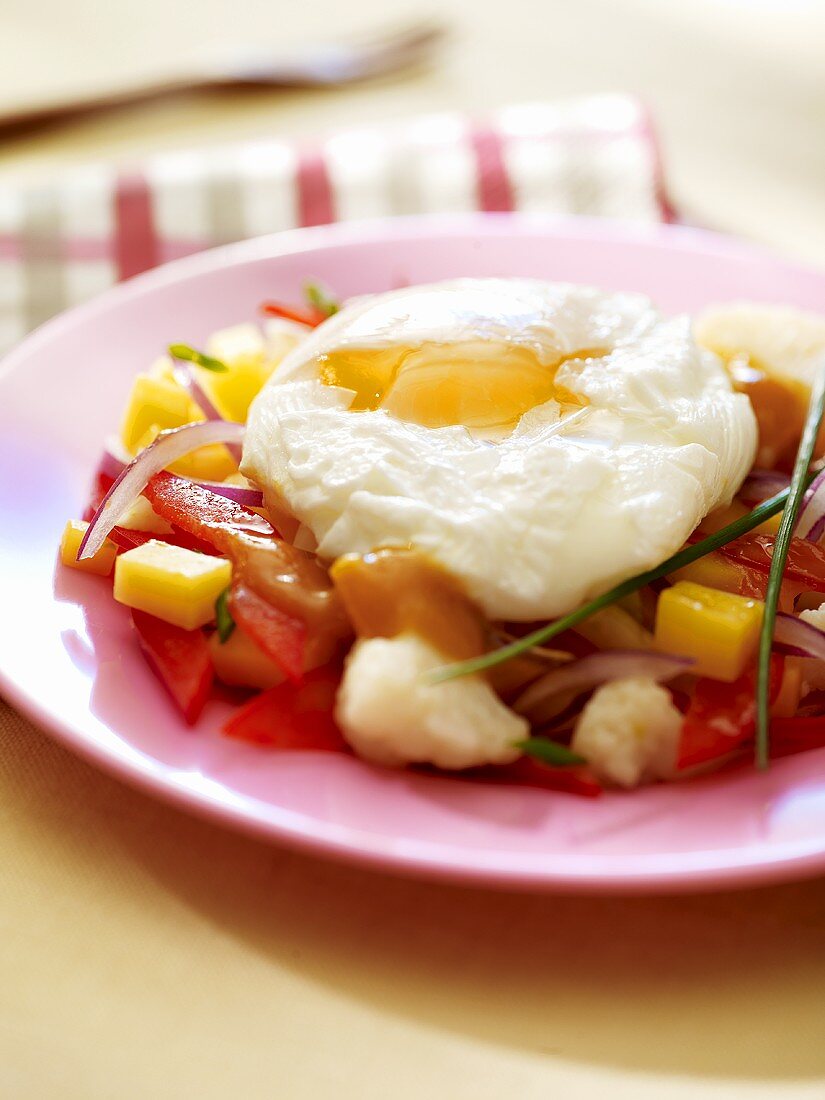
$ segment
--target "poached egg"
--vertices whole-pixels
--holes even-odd
[[[251,406],[241,470],[263,490],[272,512],[291,513],[310,533],[322,560],[396,546],[420,550],[453,575],[490,619],[529,621],[560,616],[620,581],[658,563],[677,550],[707,512],[728,502],[751,467],[756,445],[756,425],[747,396],[735,394],[720,359],[695,344],[687,317],[663,319],[645,296],[528,279],[461,279],[355,299],[288,354]]]

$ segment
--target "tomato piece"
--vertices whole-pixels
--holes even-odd
[[[82,520],[90,522],[97,510],[100,506],[106,494],[114,483],[115,479],[99,470],[95,477],[91,495],[87,506],[82,515]]]
[[[265,315],[278,317],[293,321],[313,327],[317,327],[327,318],[327,314],[318,308],[311,305],[303,307],[289,305],[275,301],[265,301],[260,308]]]
[[[229,609],[236,622],[244,631],[278,666],[287,678],[296,683],[300,682],[303,676],[307,638],[307,624],[302,620],[289,615],[265,599],[241,581],[234,581],[230,590]]]
[[[214,546],[225,553],[238,534],[258,535],[272,538],[276,535],[273,527],[266,519],[230,500],[183,478],[163,471],[151,479],[144,492],[156,513],[183,531]]]
[[[825,746],[825,714],[815,716],[776,718],[771,721],[770,754],[772,758],[781,757]]]
[[[187,631],[143,612],[134,610],[132,616],[140,645],[146,659],[177,705],[189,725],[193,724],[198,718],[209,695],[213,679],[213,668],[206,636],[202,630]]]
[[[604,789],[587,766],[554,767],[532,758],[525,756],[510,764],[495,768],[495,773],[500,779],[522,785],[564,792],[590,798],[599,797]]]
[[[287,750],[294,749],[345,752],[350,751],[333,717],[335,696],[341,676],[341,664],[334,664],[311,670],[298,685],[287,681],[257,696],[238,710],[224,725],[224,733],[231,738]]]
[[[729,683],[708,678],[699,678],[682,725],[677,763],[677,770],[692,767],[724,756],[752,739],[755,731],[756,705],[756,668],[751,666],[735,682]],[[770,700],[774,701],[780,690],[784,668],[784,659],[774,655],[771,659],[770,688]]]
[[[210,555],[217,555],[217,550],[210,544],[179,531],[164,533],[141,531],[116,526],[109,534],[109,538],[118,546],[120,551],[125,552],[153,540],[165,542]]]
[[[825,548],[800,538],[792,538],[786,567],[783,576],[786,582],[792,582],[805,590],[825,592]],[[775,541],[775,536],[760,534],[747,534],[720,548],[718,552],[727,559],[762,574],[768,574],[771,564]]]

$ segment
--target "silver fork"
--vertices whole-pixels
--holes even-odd
[[[0,136],[12,136],[27,129],[192,91],[219,91],[227,89],[272,87],[293,88],[331,87],[350,84],[398,71],[428,60],[434,48],[445,36],[444,26],[434,23],[421,23],[349,43],[322,42],[279,56],[268,54],[246,54],[221,61],[209,61],[189,70],[47,105],[0,111]]]

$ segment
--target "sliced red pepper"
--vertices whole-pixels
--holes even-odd
[[[755,730],[756,706],[756,670],[752,667],[734,682],[728,683],[709,678],[700,678],[697,682],[682,726],[677,764],[678,769],[692,767],[724,756],[753,738]],[[773,656],[771,660],[770,699],[774,701],[780,689],[784,667],[783,657]]]
[[[787,563],[783,576],[785,582],[791,582],[805,590],[825,592],[825,547],[794,537],[791,541]],[[769,572],[774,550],[775,539],[773,535],[750,534],[742,536],[720,548],[718,552],[728,560],[762,574]]]
[[[502,780],[528,786],[564,792],[590,798],[599,797],[603,792],[602,786],[587,766],[554,767],[529,757],[525,756],[508,765],[495,768],[496,776]]]
[[[141,648],[147,660],[176,703],[189,725],[197,720],[209,695],[213,679],[213,668],[207,640],[203,630],[188,631],[135,609],[131,614]]]
[[[294,749],[346,752],[350,751],[333,717],[335,696],[341,675],[341,664],[334,664],[311,670],[298,685],[287,681],[257,696],[238,710],[224,726],[224,733],[231,738],[287,750]]]
[[[770,753],[771,758],[781,757],[825,746],[825,714],[816,716],[776,718],[771,720]]]
[[[313,327],[317,327],[327,318],[327,314],[320,309],[311,305],[305,306],[293,306],[275,301],[265,301],[260,308],[265,315],[278,317],[293,321]]]
[[[303,620],[290,616],[259,595],[240,580],[232,583],[229,598],[229,609],[235,621],[274,662],[291,681],[297,683],[303,678],[307,638],[307,625]]]

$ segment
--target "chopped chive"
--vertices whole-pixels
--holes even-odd
[[[307,302],[312,306],[329,317],[338,312],[341,306],[323,287],[316,283],[311,282],[304,285],[304,291]]]
[[[168,346],[168,352],[173,358],[190,362],[198,366],[216,373],[225,373],[229,369],[223,361],[205,354],[185,344],[173,344]]]
[[[535,736],[514,743],[514,747],[519,748],[523,753],[549,765],[562,767],[586,764],[586,759],[575,753],[564,745],[545,737]]]
[[[784,490],[760,504],[749,513],[700,541],[685,547],[659,565],[622,583],[571,613],[532,632],[512,643],[476,658],[443,666],[428,673],[426,678],[429,683],[437,683],[487,670],[522,654],[575,626],[598,611],[628,596],[656,580],[699,559],[739,537],[753,530],[766,520],[782,511],[791,488]],[[803,489],[815,475],[807,474],[804,480]]]
[[[769,766],[770,719],[769,709],[770,663],[780,589],[793,533],[802,503],[805,490],[810,480],[808,473],[821,423],[825,414],[825,365],[818,374],[811,396],[808,415],[796,459],[781,522],[775,540],[766,589],[758,654],[756,696],[756,728],[755,757],[757,767],[764,770]]]
[[[230,589],[227,587],[218,597],[215,603],[216,625],[219,639],[222,644],[226,643],[234,631],[236,624],[228,606],[228,600]]]

